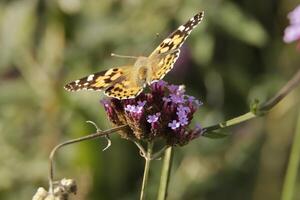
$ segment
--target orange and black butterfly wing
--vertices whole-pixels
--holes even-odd
[[[69,91],[89,90],[93,90],[97,91],[104,90],[111,86],[117,82],[123,79],[125,79],[126,73],[125,73],[127,66],[123,66],[125,67],[118,67],[114,68],[104,71],[95,73],[77,80],[71,82],[67,84],[66,84],[64,88]]]
[[[149,58],[157,59],[157,63],[153,66],[152,72],[153,70],[153,75],[152,80],[154,81],[162,79],[173,67],[176,61],[180,54],[180,48],[193,29],[202,21],[205,12],[201,12],[197,14],[184,24],[180,26],[165,39],[163,41],[150,55]]]
[[[104,71],[92,74],[83,78],[76,80],[65,85],[65,89],[69,91],[89,90],[100,91],[102,90],[107,96],[112,97],[119,99],[127,99],[136,97],[143,89],[143,85],[138,85],[135,78],[133,76],[133,66],[125,66],[119,67],[114,68]]]

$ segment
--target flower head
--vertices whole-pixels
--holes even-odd
[[[193,97],[185,94],[184,86],[171,85],[161,80],[150,85],[150,91],[141,93],[140,95],[133,99],[121,100],[110,98],[101,101],[110,120],[117,126],[127,124],[129,127],[120,134],[126,138],[135,138],[143,140],[153,140],[157,138],[164,139],[168,145],[183,145],[187,143],[191,140],[201,135],[202,129],[198,127],[193,128],[189,128],[193,116],[201,104],[200,102]]]

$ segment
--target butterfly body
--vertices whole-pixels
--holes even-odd
[[[200,23],[203,17],[203,12],[200,12],[193,17],[183,25],[180,26],[172,33],[147,57],[143,56],[137,57],[135,62],[131,65],[112,68],[111,69],[93,74],[69,83],[64,88],[69,91],[76,91],[85,89],[88,90],[103,91],[108,96],[120,99],[127,99],[136,97],[143,89],[146,85],[161,79],[172,69],[180,53],[180,48],[192,30],[196,25]]]
[[[152,65],[155,64],[150,61],[152,60],[147,57],[145,57],[141,56],[140,58],[139,56],[134,64],[134,68],[136,69],[136,80],[140,85],[144,85],[146,83],[151,83]]]

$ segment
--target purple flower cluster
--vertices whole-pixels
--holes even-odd
[[[168,84],[164,81],[161,80],[152,84],[149,88],[149,92],[144,92],[135,98],[134,99],[120,100],[112,98],[108,98],[101,101],[110,120],[117,126],[127,124],[129,128],[125,130],[120,134],[125,138],[135,138],[141,140],[145,140],[164,139],[168,145],[183,145],[187,143],[191,140],[201,135],[202,130],[199,125],[193,128],[189,128],[192,119],[194,114],[202,103],[191,96],[185,94],[184,86],[181,86]]]
[[[285,29],[283,40],[287,43],[300,40],[300,5],[298,5],[295,9],[288,14],[288,17],[290,21],[290,25]]]

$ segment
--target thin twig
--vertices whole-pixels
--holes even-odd
[[[258,109],[261,111],[268,111],[274,107],[277,104],[286,96],[300,83],[300,70],[298,70],[298,72],[294,75],[292,79],[291,79],[279,90],[277,94],[265,103]]]
[[[123,129],[128,126],[127,125],[123,125],[121,126],[102,131],[96,127],[97,128],[97,132],[86,136],[75,139],[69,140],[62,143],[54,147],[50,154],[49,159],[49,192],[52,193],[53,193],[53,186],[54,168],[54,164],[53,162],[55,154],[61,147],[72,144],[80,142],[97,138],[101,137],[106,136],[113,133]]]
[[[213,125],[212,126],[204,127],[203,130],[202,134],[205,136],[207,133],[231,126],[244,122],[262,115],[262,114],[266,114],[269,111],[276,105],[292,91],[300,82],[300,70],[298,70],[298,71],[293,77],[293,78],[288,81],[272,98],[266,102],[261,105],[263,106],[258,106],[257,110],[255,112],[251,111],[237,117],[231,119],[224,122]]]
[[[133,142],[134,142],[134,143],[138,148],[140,150],[140,154],[143,158],[147,159],[147,154],[143,146],[141,145],[143,144],[141,144],[136,140],[132,138],[129,139]]]
[[[106,135],[104,136],[107,141],[107,143],[106,147],[101,150],[104,151],[108,149],[111,145],[112,143],[110,139],[109,135]],[[102,131],[97,125],[95,122],[88,120],[90,121],[86,121],[86,122],[91,124],[95,127],[97,132],[102,132]]]

